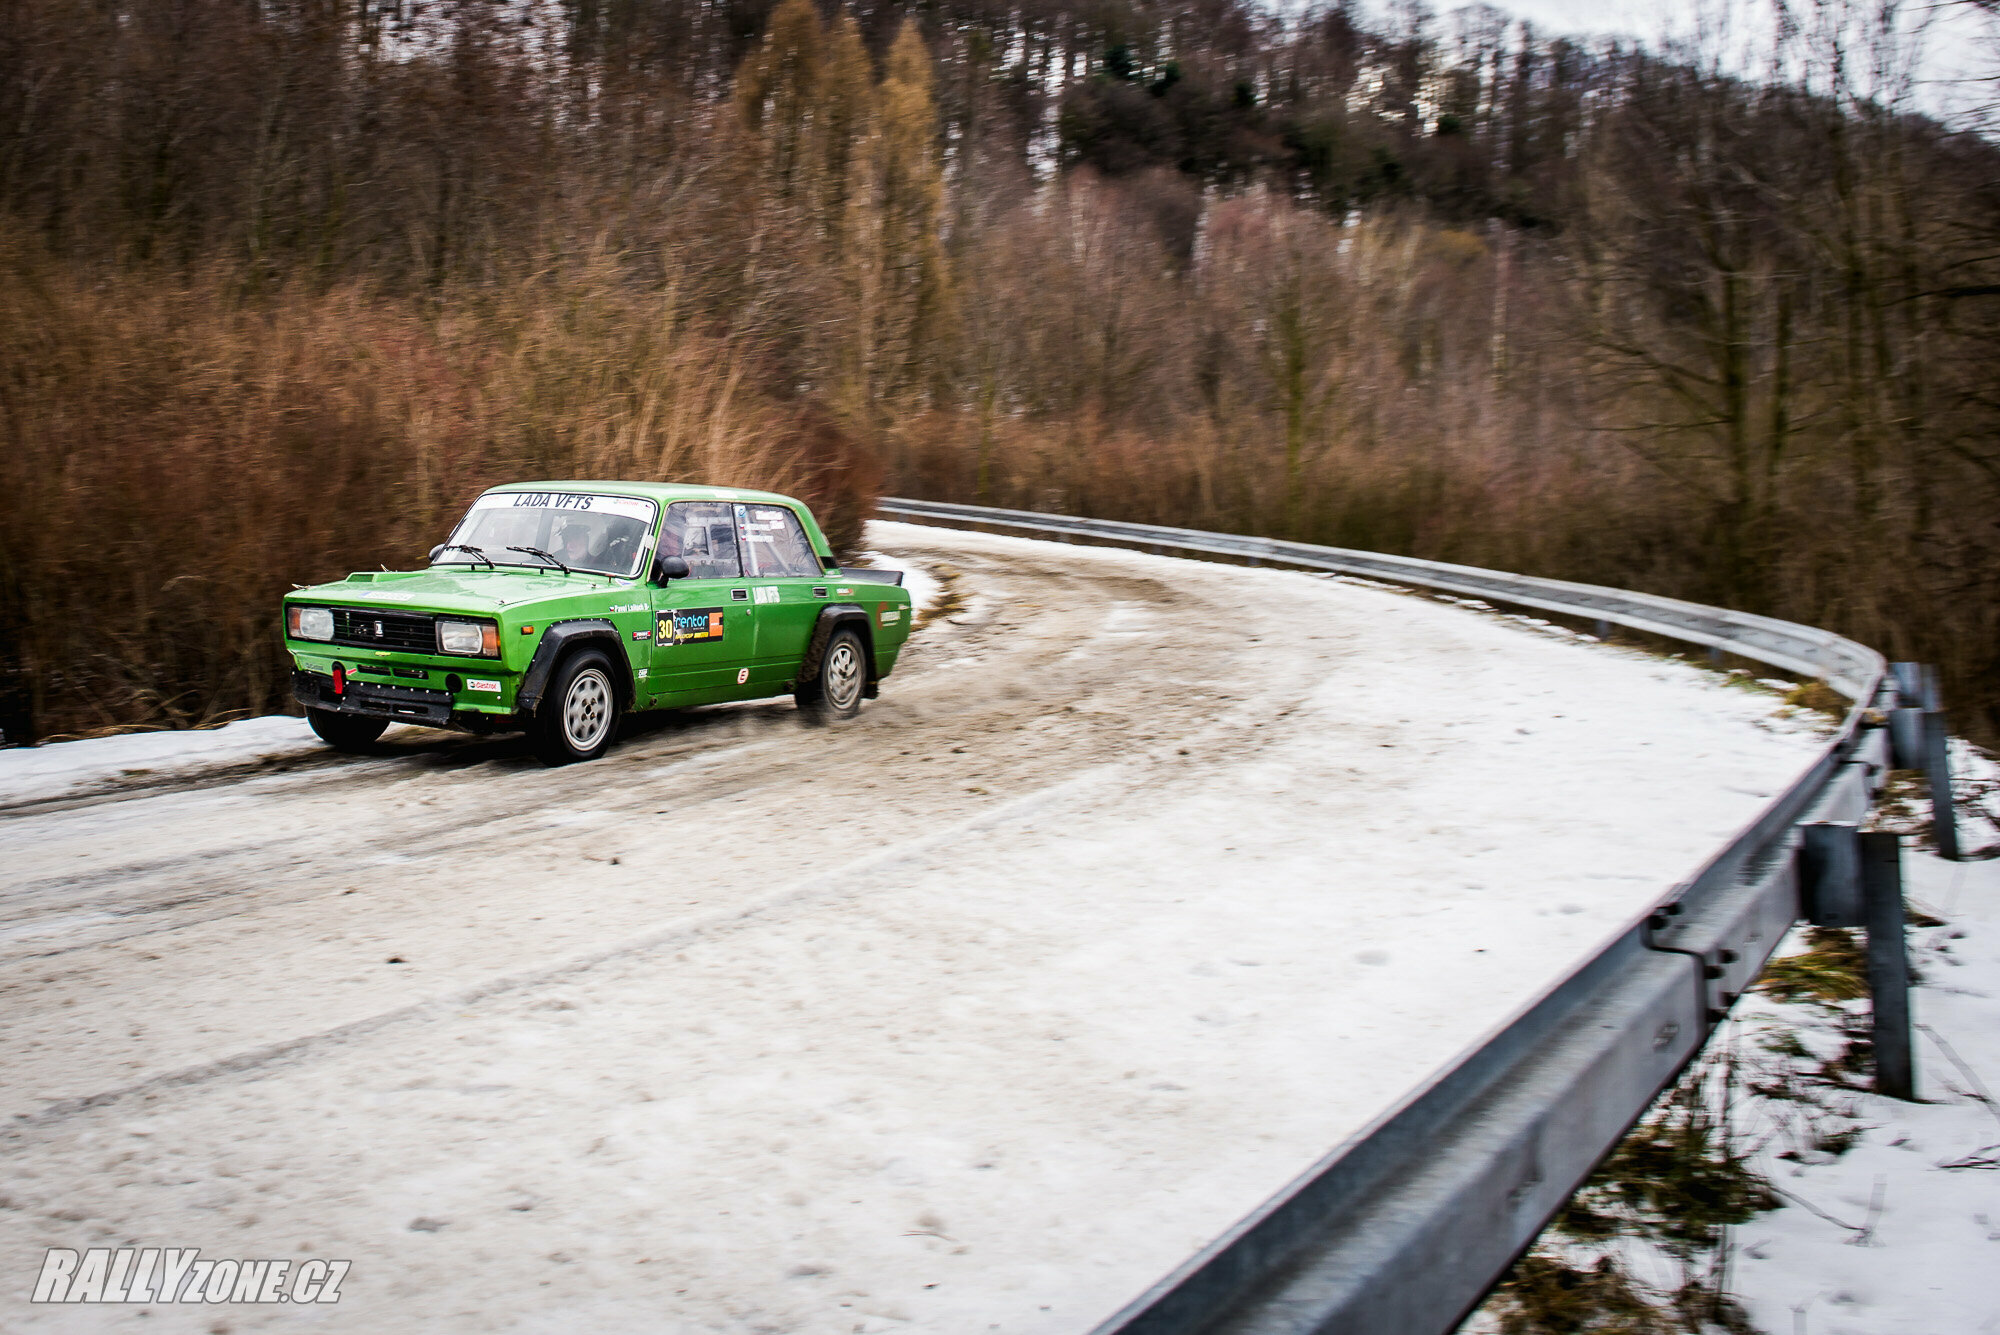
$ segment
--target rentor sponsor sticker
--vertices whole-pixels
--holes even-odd
[[[899,621],[901,616],[900,608],[891,608],[886,606],[881,609],[879,617],[880,624],[887,625]]]
[[[657,643],[663,646],[719,642],[724,639],[725,623],[725,609],[720,607],[676,609],[659,613],[656,619],[655,635]]]

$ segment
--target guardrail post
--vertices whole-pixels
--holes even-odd
[[[1900,864],[1900,837],[1893,833],[1877,831],[1859,835],[1863,890],[1866,902],[1867,940],[1867,971],[1873,1010],[1873,1039],[1877,1091],[1891,1097],[1914,1102],[1916,1095],[1909,988],[1910,972],[1904,933],[1904,905]]]
[[[1865,920],[1858,825],[1850,822],[1816,822],[1801,825],[1802,842],[1798,854],[1798,879],[1800,894],[1800,916],[1815,926],[1844,927],[1861,926]]]
[[[1933,810],[1934,839],[1941,857],[1953,861],[1960,860],[1952,779],[1949,762],[1949,736],[1945,715],[1938,708],[1923,711],[1924,761]]]
[[[1949,731],[1942,707],[1938,672],[1934,667],[1914,662],[1898,662],[1891,665],[1896,684],[1899,706],[1890,713],[1890,735],[1893,766],[1899,769],[1924,769],[1933,805],[1934,837],[1940,856],[1951,861],[1961,860],[1949,759]]]
[[[1890,715],[1892,762],[1895,768],[1908,770],[1921,769],[1924,764],[1924,710],[1916,707],[1900,707],[1893,710]]]
[[[1890,665],[1898,693],[1900,707],[1924,708],[1922,664],[1915,662],[1895,662]]]

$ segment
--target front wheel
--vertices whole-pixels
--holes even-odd
[[[798,706],[809,721],[818,722],[851,719],[859,713],[867,676],[865,650],[859,635],[851,628],[842,628],[834,633],[828,644],[816,679],[803,685],[797,693]]]
[[[595,759],[607,750],[615,735],[619,709],[610,660],[598,650],[583,650],[567,658],[557,670],[537,712],[534,730],[535,749],[546,764],[559,765]]]
[[[308,708],[306,712],[309,725],[315,734],[335,749],[343,752],[366,754],[389,725],[386,719],[313,708]]]

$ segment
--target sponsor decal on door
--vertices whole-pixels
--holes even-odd
[[[659,613],[656,620],[656,642],[661,645],[672,646],[686,644],[720,642],[724,639],[725,621],[724,608],[716,607],[680,609]]]

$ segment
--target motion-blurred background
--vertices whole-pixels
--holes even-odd
[[[1961,732],[2000,737],[2000,177],[1991,80],[1937,89],[1939,21],[1963,70],[2000,25],[1991,7],[1747,1],[1694,14],[1677,42],[1551,36],[1492,9],[1262,8],[1233,0],[820,5],[762,0],[0,0],[0,724],[9,743],[131,726],[185,726],[287,707],[275,602],[283,588],[381,564],[411,567],[481,487],[526,478],[648,477],[764,485],[808,498],[838,543],[852,544],[876,494],[901,494],[1296,537],[1661,591],[1811,622],[1944,667]]]

